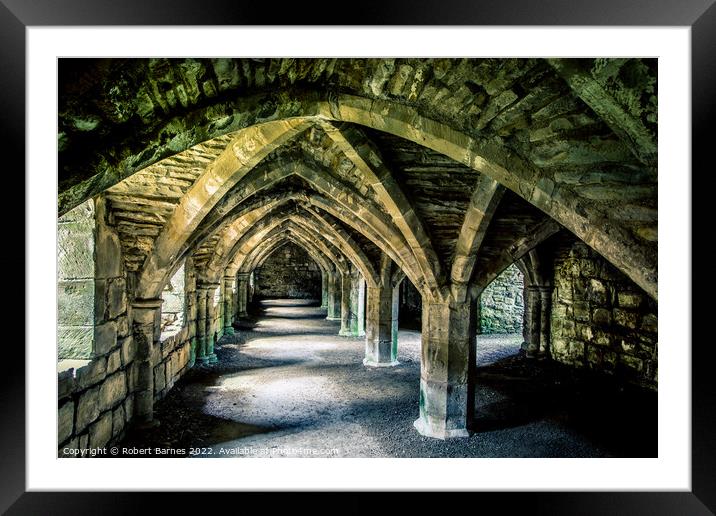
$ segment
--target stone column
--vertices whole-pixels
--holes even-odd
[[[207,301],[206,288],[202,285],[197,285],[196,290],[197,318],[196,316],[196,362],[203,363],[207,361],[206,345],[206,329],[207,307]]]
[[[421,351],[420,415],[413,425],[422,435],[442,439],[468,436],[474,413],[474,383],[476,327],[476,300],[469,300],[459,303],[454,301],[434,302],[424,297]]]
[[[544,285],[539,287],[540,301],[540,322],[539,353],[541,357],[547,358],[551,356],[550,345],[551,334],[550,329],[551,310],[553,286],[549,285]]]
[[[351,287],[352,282],[350,274],[345,274],[341,276],[341,303],[340,307],[341,311],[340,315],[341,319],[341,327],[339,333],[340,336],[351,336],[351,313],[350,309]]]
[[[249,273],[239,273],[237,276],[237,291],[238,295],[237,299],[238,305],[238,318],[244,318],[248,316],[247,309],[247,302],[249,279]]]
[[[218,305],[213,304],[216,290],[221,285],[217,283],[218,284],[209,284],[204,287],[206,294],[206,349],[206,355],[205,360],[209,363],[213,363],[217,362],[217,358],[214,352],[214,348],[216,340],[216,330],[215,326],[216,312]]]
[[[358,315],[359,293],[359,278],[354,270],[351,275],[349,305],[349,327],[351,336],[358,336]]]
[[[255,291],[255,283],[254,272],[249,273],[249,279],[247,285],[247,307],[249,303],[253,303]]]
[[[357,291],[357,300],[355,308],[356,328],[355,336],[365,336],[366,332],[366,289],[365,282],[361,275],[358,273],[355,287]]]
[[[367,366],[380,367],[388,367],[397,365],[397,340],[393,340],[393,289],[389,287],[367,287],[366,341],[365,356],[363,364]]]
[[[192,368],[195,364],[196,360],[197,352],[196,320],[197,316],[197,296],[195,290],[195,286],[192,286],[192,290],[186,292],[186,311],[187,337],[190,343],[190,348],[188,364],[188,368]]]
[[[391,337],[395,351],[395,357],[397,361],[398,336],[399,332],[399,318],[400,296],[400,285],[392,288],[391,305],[392,305],[391,312]]]
[[[526,351],[527,358],[534,358],[539,354],[540,344],[541,297],[540,294],[540,287],[531,284],[524,289],[526,294],[524,308],[525,312],[523,332],[523,336],[525,340],[523,347]]]
[[[332,273],[328,275],[327,308],[327,320],[341,320],[340,313],[341,297],[340,286],[337,281],[336,273]]]
[[[161,309],[162,299],[137,299],[132,303],[133,333],[137,348],[137,360],[138,366],[136,381],[134,386],[135,397],[134,406],[135,418],[140,425],[150,423],[153,419],[154,387],[154,365],[158,363],[161,355],[159,343],[161,328]]]
[[[323,271],[321,271],[321,294],[322,292],[321,301],[321,309],[327,309],[328,297],[328,281],[327,274]]]
[[[234,331],[232,323],[233,309],[233,287],[234,281],[232,277],[224,277],[223,287],[224,287],[223,295],[224,307],[224,315],[223,319],[224,329],[224,334],[229,335],[234,335]]]

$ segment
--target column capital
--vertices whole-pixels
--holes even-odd
[[[237,273],[237,278],[240,280],[248,280],[251,273],[245,272],[239,272],[241,273]]]
[[[214,290],[222,285],[218,282],[209,282],[199,281],[201,282],[197,282],[197,289],[208,290]]]

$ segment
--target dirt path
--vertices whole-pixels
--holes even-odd
[[[180,381],[165,399],[157,404],[156,416],[161,426],[128,436],[126,445],[183,448],[200,447],[203,457],[442,457],[611,456],[615,447],[576,430],[571,418],[555,400],[546,403],[532,383],[522,378],[503,377],[488,368],[476,391],[477,432],[470,439],[443,441],[422,437],[412,426],[418,411],[420,333],[402,330],[399,335],[398,367],[376,369],[363,367],[364,338],[338,337],[338,323],[325,320],[325,310],[299,301],[265,301],[263,313],[250,328],[243,328],[236,337],[226,337],[216,349],[220,362],[209,367],[195,368]],[[478,365],[484,365],[516,353],[522,338],[515,336],[479,336],[478,341]]]

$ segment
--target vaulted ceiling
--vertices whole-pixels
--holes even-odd
[[[150,59],[61,60],[59,102],[59,213],[64,213],[88,198],[101,195],[109,205],[110,220],[121,236],[126,269],[137,276],[137,297],[155,297],[179,262],[190,255],[207,280],[251,266],[274,246],[290,240],[342,271],[351,262],[370,281],[378,282],[386,258],[390,258],[424,294],[438,299],[471,286],[484,287],[494,275],[555,231],[571,231],[620,269],[656,299],[657,289],[656,61],[639,59]]]

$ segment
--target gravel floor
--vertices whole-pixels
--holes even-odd
[[[263,311],[251,326],[241,329],[235,337],[225,337],[217,347],[218,364],[191,370],[154,409],[159,427],[129,434],[125,446],[201,447],[203,456],[222,457],[565,457],[656,456],[655,423],[650,427],[642,415],[634,415],[640,436],[626,437],[599,423],[603,415],[615,412],[614,404],[604,403],[604,390],[592,393],[597,407],[590,407],[591,395],[530,366],[515,355],[522,339],[518,335],[478,337],[478,366],[478,372],[475,433],[468,439],[442,441],[423,437],[411,426],[418,415],[420,332],[401,331],[399,335],[398,367],[376,369],[363,367],[364,338],[337,337],[339,324],[325,319],[325,311],[300,301],[265,301]],[[646,431],[653,432],[653,443],[643,438]],[[615,402],[634,404],[632,398]],[[626,418],[633,412],[623,410]],[[621,390],[615,396],[625,396]]]

